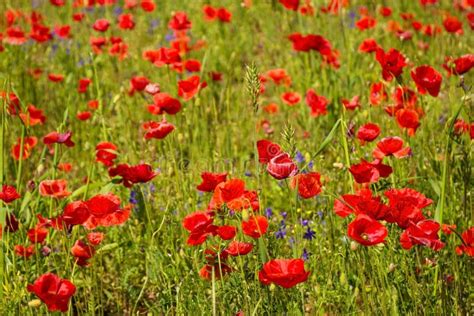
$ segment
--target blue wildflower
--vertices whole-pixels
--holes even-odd
[[[137,196],[137,192],[135,191],[131,191],[130,194],[129,203],[134,204],[138,204]]]
[[[305,262],[306,261],[308,260],[310,255],[308,251],[307,252],[306,248],[303,249],[302,258]]]
[[[268,218],[272,217],[273,213],[272,208],[269,207],[265,209],[265,216]]]
[[[297,151],[295,157],[295,161],[298,163],[304,163],[305,161],[305,159],[303,155],[300,151]]]
[[[311,230],[311,229],[308,225],[306,232],[304,234],[303,238],[311,241],[315,236],[315,231]]]

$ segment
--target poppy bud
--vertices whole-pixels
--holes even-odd
[[[27,187],[28,191],[32,192],[33,191],[35,190],[36,186],[35,182],[33,180],[29,180],[27,184]]]
[[[43,173],[43,172],[45,168],[43,164],[39,164],[36,170],[37,173],[39,174]]]
[[[40,299],[34,299],[28,302],[28,304],[29,307],[37,308],[38,307],[42,305],[40,304],[42,304]]]
[[[51,252],[51,250],[48,246],[44,246],[41,248],[41,252],[43,256],[49,256]]]
[[[249,217],[249,214],[247,209],[243,209],[242,212],[242,220],[244,221],[248,221]]]
[[[352,241],[350,245],[350,249],[353,251],[357,250],[358,246],[358,243],[357,243],[353,241]]]
[[[388,271],[389,273],[395,271],[395,270],[397,266],[396,264],[392,263],[391,262],[388,268]]]

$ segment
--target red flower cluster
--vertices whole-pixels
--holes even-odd
[[[334,203],[334,210],[337,215],[342,217],[346,217],[352,214],[356,214],[356,219],[348,225],[348,236],[362,245],[369,246],[378,244],[384,241],[388,234],[387,228],[378,221],[385,221],[389,223],[395,223],[404,230],[400,237],[400,242],[403,248],[409,249],[414,245],[421,245],[432,248],[434,250],[440,250],[445,244],[439,240],[438,232],[441,227],[436,221],[426,219],[421,210],[432,204],[432,200],[428,199],[422,194],[412,189],[407,188],[403,189],[388,189],[384,194],[388,201],[386,205],[379,196],[373,196],[372,192],[368,189],[363,189],[354,194],[345,194],[340,199],[336,199]]]
[[[261,140],[257,142],[257,146],[260,163],[266,164],[268,173],[273,177],[278,180],[280,180],[295,176],[298,172],[298,168],[297,166],[290,157],[289,154],[282,151],[279,145],[267,140]]]
[[[247,255],[252,249],[254,245],[250,242],[244,242],[236,240],[238,226],[231,223],[240,220],[240,229],[243,235],[255,239],[262,237],[267,232],[268,224],[266,217],[259,215],[248,215],[248,211],[255,212],[259,210],[258,196],[256,192],[246,190],[244,181],[237,179],[226,180],[227,173],[216,173],[204,172],[201,176],[203,181],[198,187],[200,191],[213,193],[211,200],[206,211],[197,211],[186,216],[183,220],[182,225],[189,233],[187,244],[193,246],[200,245],[207,241],[210,243],[205,251],[206,265],[200,270],[200,276],[206,279],[211,279],[213,272],[218,279],[226,274],[231,273],[232,269],[228,262],[229,256]],[[218,237],[223,241],[229,241],[225,248],[214,246],[210,237]],[[217,219],[221,225],[216,225]]]
[[[54,312],[54,311],[67,312],[70,299],[76,293],[76,288],[73,283],[65,279],[63,279],[52,273],[47,273],[40,276],[34,283],[27,286],[27,290],[38,296],[47,306],[49,311]]]

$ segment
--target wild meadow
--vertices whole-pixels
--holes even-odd
[[[474,2],[470,0],[49,0],[1,0],[0,5],[0,229],[0,315],[10,315],[368,315],[471,315],[474,311],[474,185],[473,164],[474,114],[472,87],[474,80]]]

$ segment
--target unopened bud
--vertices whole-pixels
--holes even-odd
[[[353,251],[357,250],[357,249],[359,246],[357,242],[353,241],[352,241],[350,245],[350,249]]]
[[[39,307],[42,303],[40,299],[35,299],[30,301],[29,300],[28,305],[29,307],[33,307],[34,308]]]

